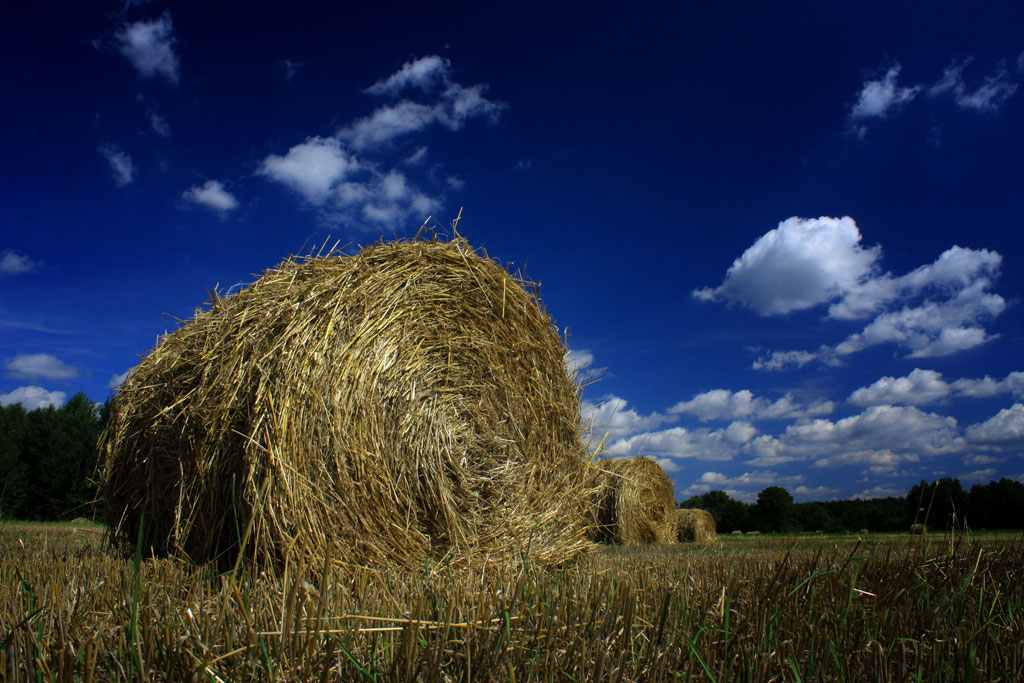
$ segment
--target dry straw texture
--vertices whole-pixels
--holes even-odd
[[[708,544],[716,542],[716,527],[714,519],[709,511],[701,509],[677,509],[675,513],[677,526],[677,541],[682,542],[695,542],[701,544]]]
[[[579,387],[564,367],[565,346],[532,287],[458,238],[451,241],[389,242],[362,249],[358,254],[288,259],[233,297],[214,296],[210,307],[164,338],[132,372],[118,393],[112,420],[104,436],[102,486],[108,522],[122,546],[134,548],[140,531],[144,547],[201,561],[232,561],[240,546],[256,560],[299,559],[378,567],[474,564],[489,560],[560,563],[591,547],[586,537],[591,491],[586,451],[579,436]]]
[[[643,456],[634,458],[602,460],[596,464],[600,467],[599,479],[601,486],[599,497],[597,528],[597,537],[599,541],[627,545],[645,545],[653,543],[671,543],[676,541],[676,532],[674,488],[668,476],[656,462]]]

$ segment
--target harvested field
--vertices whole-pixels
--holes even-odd
[[[591,681],[758,680],[1020,680],[1024,675],[1024,542],[1018,534],[912,538],[905,534],[796,539],[783,536],[727,538],[715,545],[606,546],[557,572],[528,567],[485,573],[463,571],[441,572],[343,571],[337,566],[290,566],[280,575],[245,566],[227,575],[172,559],[124,560],[104,552],[96,535],[72,535],[68,527],[4,524],[0,528],[0,668],[8,680],[314,680]]]
[[[530,562],[557,566],[592,548],[586,536],[591,519],[588,457],[580,438],[578,386],[565,370],[565,345],[537,297],[536,289],[460,239],[380,243],[356,253],[288,259],[230,298],[214,294],[209,307],[160,341],[123,383],[102,442],[104,508],[117,545],[129,554],[138,543],[157,552],[230,567],[240,553],[261,564],[334,562],[337,566],[410,567]]]

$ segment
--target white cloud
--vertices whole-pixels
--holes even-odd
[[[987,482],[998,479],[998,471],[993,468],[987,468],[966,473],[960,474],[958,478],[963,481],[968,481]]]
[[[885,485],[878,485],[856,494],[851,497],[854,499],[862,499],[885,498],[893,497],[902,498],[906,495],[905,489],[900,489]]]
[[[21,386],[8,393],[0,393],[0,405],[7,406],[20,403],[26,411],[30,411],[51,406],[58,407],[64,403],[67,397],[65,392],[57,391],[49,391],[39,386]]]
[[[664,423],[674,421],[674,417],[662,415],[656,412],[643,417],[634,408],[628,408],[627,400],[614,396],[609,396],[596,405],[586,400],[581,402],[581,411],[584,421],[590,424],[590,438],[595,444],[603,439],[604,441],[620,440],[624,437],[646,430],[654,429]]]
[[[133,182],[134,178],[134,165],[130,156],[122,149],[116,145],[110,144],[103,144],[98,149],[99,153],[107,160],[115,183],[118,187],[123,187]]]
[[[238,207],[239,203],[235,197],[223,187],[218,180],[209,180],[201,186],[193,186],[184,191],[182,195],[183,199],[189,202],[201,205],[218,212],[224,213]]]
[[[427,96],[427,102],[404,99],[379,108],[369,116],[361,118],[338,131],[337,136],[357,150],[376,148],[397,138],[416,132],[436,123],[455,131],[461,129],[469,119],[477,118],[496,119],[507,106],[502,103],[485,98],[487,84],[481,83],[467,87],[450,79],[450,62],[434,55],[406,63],[399,71],[369,87],[367,93],[395,98],[403,91],[412,88]]]
[[[870,386],[857,389],[849,397],[849,402],[855,405],[865,406],[889,404],[920,405],[937,401],[949,396],[951,392],[950,385],[943,380],[940,372],[915,368],[905,377],[896,378],[887,376],[880,379]]]
[[[710,471],[704,473],[680,494],[686,497],[702,494],[712,490],[724,490],[730,497],[747,502],[755,502],[758,492],[770,486],[779,486],[800,491],[803,497],[812,497],[817,490],[802,486],[806,478],[802,475],[785,476],[769,469],[755,472],[747,472],[735,477],[730,477],[722,473]],[[825,487],[818,487],[826,495],[832,495],[833,490]]]
[[[119,390],[121,386],[129,374],[130,370],[123,373],[112,375],[107,385],[107,389],[113,391]]]
[[[452,175],[446,179],[447,184],[455,190],[460,190],[466,185],[465,181],[460,178],[456,176]]]
[[[122,26],[116,33],[118,48],[122,55],[127,58],[143,78],[163,77],[175,85],[179,79],[179,62],[174,50],[175,39],[170,15],[166,13],[159,18],[149,21],[144,20]]]
[[[804,501],[833,499],[840,495],[840,490],[823,485],[815,487],[810,487],[801,485],[794,488],[791,493],[796,501],[800,502]]]
[[[946,95],[952,96],[958,107],[979,112],[995,112],[1018,90],[1018,85],[1010,80],[1010,73],[1005,67],[999,66],[976,88],[970,89],[964,80],[963,72],[972,60],[968,58],[961,60],[955,60],[948,65],[939,81],[929,88],[928,93],[932,97]]]
[[[585,349],[573,350],[575,349],[568,349],[564,358],[567,372],[571,375],[582,375],[584,370],[593,364],[594,358],[592,351]]]
[[[431,55],[405,63],[401,69],[387,78],[376,82],[364,91],[376,95],[396,96],[404,89],[412,87],[427,91],[449,82],[450,61],[435,55]]]
[[[270,155],[264,159],[260,173],[295,190],[311,203],[319,205],[324,203],[330,195],[333,187],[351,173],[360,167],[359,163],[343,149],[338,139],[314,136],[301,143],[290,148],[286,156]]]
[[[899,469],[909,463],[919,462],[920,458],[916,453],[896,453],[888,449],[847,452],[830,457],[821,458],[814,461],[811,467],[820,468],[847,467],[851,466],[864,468],[862,472],[864,476],[876,477],[881,476],[899,476],[907,474]]]
[[[755,360],[752,364],[752,368],[756,370],[777,371],[788,369],[798,369],[816,360],[824,360],[831,357],[831,350],[824,346],[820,352],[812,352],[800,350],[774,351]]]
[[[286,82],[290,83],[298,72],[299,72],[304,65],[304,63],[285,59],[280,62],[284,69],[285,78]]]
[[[889,69],[881,80],[865,81],[859,94],[857,103],[852,106],[850,117],[852,121],[884,117],[892,110],[908,102],[912,101],[920,90],[920,86],[899,87],[896,82],[901,69],[900,65],[896,64]]]
[[[723,461],[735,458],[739,453],[741,448],[753,438],[757,430],[747,423],[737,422],[724,429],[710,430],[704,428],[692,430],[681,427],[675,427],[660,431],[640,433],[614,441],[607,449],[608,454],[619,456],[648,455],[678,459],[688,458]],[[636,428],[621,432],[627,433],[636,432]]]
[[[60,380],[74,378],[79,375],[78,369],[65,363],[52,355],[46,354],[19,354],[11,358],[6,359],[5,365],[8,376],[21,379],[33,379],[40,378]]]
[[[27,257],[12,251],[0,252],[0,274],[9,275],[26,273],[35,269],[38,264]]]
[[[706,301],[723,301],[747,306],[763,316],[782,314],[810,308],[837,298],[871,276],[881,252],[880,247],[865,248],[861,246],[861,233],[851,217],[835,218],[825,217],[806,219],[792,216],[761,237],[734,262],[727,272],[724,282],[717,289],[704,288],[693,292],[693,297]]]
[[[763,315],[785,314],[829,303],[828,317],[839,321],[872,318],[868,324],[833,347],[824,344],[817,350],[776,350],[758,358],[751,367],[761,370],[778,370],[801,367],[813,361],[836,365],[842,357],[889,342],[907,350],[910,358],[943,357],[987,343],[992,337],[984,326],[1007,308],[1003,297],[989,291],[1000,274],[1002,256],[994,251],[953,246],[934,261],[899,277],[878,270],[881,247],[862,248],[860,231],[851,217],[807,219],[793,217],[761,237],[731,265],[721,286],[692,291],[695,299],[741,304]]]
[[[1024,404],[1016,403],[1011,407],[1004,409],[984,422],[972,425],[967,428],[966,435],[967,439],[973,443],[995,446],[1012,447],[1024,445]]]
[[[746,464],[762,467],[770,467],[796,461],[813,460],[820,467],[852,465],[889,469],[902,462],[915,462],[918,457],[962,452],[965,446],[954,418],[924,412],[913,406],[882,405],[869,407],[861,413],[835,421],[821,418],[791,425],[780,436],[760,435],[743,448],[743,452],[755,457]]]
[[[746,389],[735,392],[725,389],[716,389],[696,395],[688,401],[681,401],[668,410],[672,414],[693,414],[703,421],[714,420],[733,420],[745,418],[758,419],[795,419],[832,412],[833,406],[830,401],[817,402],[806,409],[794,402],[792,395],[788,394],[773,402],[763,398],[755,398],[752,392]]]
[[[973,466],[980,466],[994,464],[1002,462],[1007,458],[1002,457],[976,454],[962,457],[961,460],[964,465]]]
[[[975,398],[983,398],[995,396],[1004,393],[1011,393],[1017,398],[1024,398],[1024,372],[1012,371],[1002,380],[995,380],[989,376],[979,379],[962,378],[952,383],[952,388],[960,395]]]

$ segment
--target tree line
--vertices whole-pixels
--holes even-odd
[[[713,515],[719,533],[742,532],[821,532],[830,533],[867,531],[874,532],[907,532],[912,524],[925,524],[931,530],[968,529],[981,530],[1024,529],[1024,484],[1008,478],[975,485],[966,491],[957,478],[944,478],[931,483],[923,482],[912,487],[905,497],[822,501],[796,503],[786,489],[776,486],[768,487],[760,492],[755,503],[749,504],[732,498],[722,490],[714,490],[684,500],[679,507],[706,509]]]
[[[26,411],[19,402],[0,408],[0,518],[30,520],[59,520],[93,516],[96,491],[94,478],[97,459],[97,442],[110,402],[99,407],[83,393],[78,393],[58,409],[53,406]]]
[[[1024,529],[1024,483],[1005,478],[965,490],[957,478],[944,478],[935,482],[915,484],[904,498],[896,497],[795,503],[789,491],[775,485],[762,490],[752,505],[735,499],[718,489],[684,500],[679,507],[707,509],[713,516],[720,534],[735,531],[786,532],[907,531],[913,523],[925,523],[932,529],[966,528],[977,529]],[[98,405],[79,392],[60,408],[49,407],[26,411],[19,403],[0,408],[0,519],[59,520],[96,515],[96,485],[97,441],[111,409],[113,399]]]

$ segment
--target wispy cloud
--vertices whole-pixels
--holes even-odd
[[[236,198],[224,188],[221,182],[216,180],[209,180],[201,186],[193,186],[184,191],[182,196],[185,201],[202,206],[222,214],[237,208],[239,204]]]
[[[179,82],[179,62],[174,50],[175,40],[170,13],[165,13],[155,20],[144,20],[121,26],[115,34],[118,50],[133,66],[141,77],[146,78],[162,77],[174,85]]]
[[[108,163],[113,178],[117,187],[124,187],[133,182],[135,172],[132,158],[122,149],[116,145],[112,144],[103,144],[98,149],[99,153],[105,158]]]
[[[413,217],[422,220],[441,209],[441,201],[423,191],[409,175],[413,168],[398,170],[398,166],[417,167],[427,156],[427,147],[423,144],[396,160],[384,161],[399,140],[437,124],[456,132],[474,118],[495,119],[506,106],[485,97],[486,84],[465,86],[452,80],[450,62],[434,55],[405,63],[400,70],[365,89],[368,94],[388,97],[394,100],[365,117],[356,119],[328,137],[314,136],[288,150],[286,155],[267,155],[258,173],[290,188],[319,210],[324,222],[371,230],[397,226]],[[457,175],[447,175],[446,187],[457,189],[464,183]],[[405,97],[410,90],[419,95],[418,101]]]
[[[921,86],[898,86],[897,81],[901,68],[899,64],[895,64],[888,69],[881,79],[865,81],[859,94],[857,101],[850,110],[850,117],[853,122],[865,119],[885,117],[889,112],[914,99],[920,90]]]
[[[30,272],[36,268],[39,264],[26,256],[13,251],[0,252],[0,275],[12,275]]]
[[[77,368],[67,364],[52,355],[46,354],[19,354],[5,360],[6,375],[19,379],[47,379],[58,380],[75,378],[80,374]]]
[[[951,96],[958,107],[979,112],[995,112],[1018,90],[1018,85],[1011,80],[1011,75],[1005,66],[998,66],[976,87],[970,87],[965,80],[963,73],[971,62],[971,57],[960,60],[955,60],[947,66],[941,78],[927,90],[928,94],[933,97],[944,96]]]

